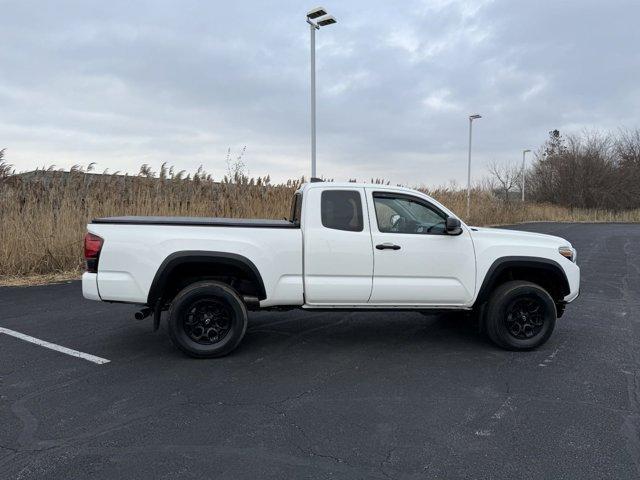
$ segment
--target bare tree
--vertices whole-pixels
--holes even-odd
[[[503,164],[493,161],[488,164],[488,169],[490,176],[486,183],[492,190],[497,191],[507,204],[510,200],[510,193],[515,190],[520,185],[521,169],[515,165],[507,164]]]
[[[543,147],[536,152],[536,159],[527,173],[527,184],[535,200],[580,208],[607,208],[614,209],[633,208],[638,190],[634,190],[637,181],[631,180],[640,178],[640,164],[632,160],[640,147],[640,133],[634,137],[633,132],[618,137],[598,132],[585,131],[578,135],[561,136],[558,130],[553,130]]]
[[[622,184],[619,195],[624,198],[625,208],[640,208],[640,129],[634,130],[621,130],[614,147],[616,155],[616,164]]]

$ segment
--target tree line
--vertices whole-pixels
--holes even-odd
[[[525,171],[525,191],[527,200],[554,204],[572,208],[620,210],[640,208],[640,129],[633,130],[620,130],[612,135],[598,132],[586,132],[564,136],[557,130],[552,130],[547,140],[534,154],[534,160]],[[489,175],[484,184],[507,202],[516,200],[520,196],[522,185],[522,168],[519,164],[501,165],[494,162],[488,165]]]

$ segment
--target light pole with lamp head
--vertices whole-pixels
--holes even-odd
[[[529,149],[525,149],[522,153],[522,175],[521,182],[522,180],[521,195],[521,199],[523,203],[525,200],[525,154],[531,152],[531,150]]]
[[[481,114],[474,114],[469,116],[469,136],[468,159],[468,164],[467,199],[467,211],[466,220],[469,221],[470,213],[470,193],[471,171],[471,158],[472,136],[472,124],[473,120],[482,118]]]
[[[311,178],[316,178],[316,78],[315,55],[315,31],[322,27],[336,23],[335,17],[327,14],[327,12],[323,7],[318,7],[309,11],[306,17],[306,21],[310,26],[311,76]]]

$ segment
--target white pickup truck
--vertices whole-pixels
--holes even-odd
[[[529,350],[546,342],[566,304],[578,297],[580,273],[575,250],[568,241],[558,237],[507,230],[468,227],[444,206],[421,192],[394,186],[315,182],[304,184],[293,196],[289,221],[183,217],[116,217],[95,219],[89,226],[84,245],[87,270],[82,279],[83,294],[87,299],[138,304],[143,307],[135,318],[153,315],[156,330],[163,311],[168,310],[168,332],[176,347],[193,357],[216,357],[230,353],[243,338],[247,325],[247,310],[262,309],[416,310],[425,311],[459,310],[477,312],[484,330],[496,345],[511,350]]]

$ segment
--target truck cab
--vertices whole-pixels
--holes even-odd
[[[312,183],[296,195],[296,202],[302,201],[302,216],[299,220],[303,231],[304,271],[304,293],[306,306],[361,306],[402,307],[421,306],[444,307],[468,307],[473,303],[476,278],[474,248],[469,229],[451,212],[434,200],[403,189],[377,186],[339,185]]]

